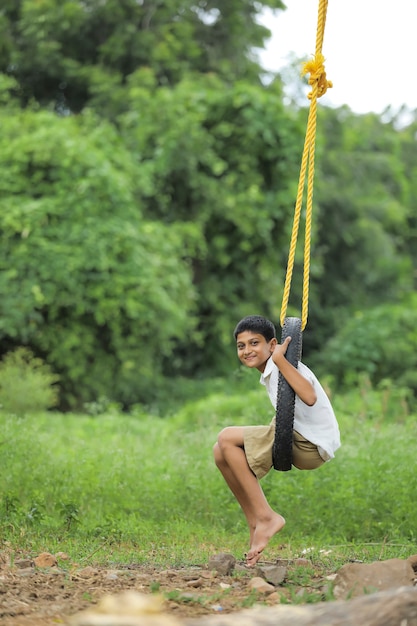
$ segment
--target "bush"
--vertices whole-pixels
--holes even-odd
[[[0,406],[4,411],[18,415],[22,415],[39,412],[56,406],[58,402],[58,376],[53,373],[48,365],[39,358],[35,357],[31,351],[23,346],[6,354],[0,364]]]
[[[321,369],[331,373],[335,384],[340,388],[355,385],[362,375],[366,373],[373,386],[386,386],[388,380],[390,385],[395,384],[396,388],[409,389],[417,396],[417,294],[412,294],[404,302],[397,304],[385,304],[364,312],[357,312],[327,344],[320,356]]]

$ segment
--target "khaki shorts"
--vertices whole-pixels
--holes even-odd
[[[244,433],[244,447],[248,464],[258,479],[260,479],[266,475],[273,466],[272,451],[275,435],[275,416],[269,426],[247,426],[243,427]],[[325,462],[318,452],[317,446],[306,439],[295,430],[293,432],[293,448],[292,452],[293,456],[292,463],[295,467],[301,470],[309,470],[318,468]]]

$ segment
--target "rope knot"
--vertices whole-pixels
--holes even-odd
[[[326,93],[328,88],[332,88],[333,86],[332,82],[327,80],[324,64],[324,56],[319,52],[314,59],[305,63],[303,67],[302,74],[303,75],[310,73],[310,77],[308,83],[313,86],[317,84],[317,97],[321,97]],[[308,94],[308,98],[311,100],[313,96],[313,90]]]

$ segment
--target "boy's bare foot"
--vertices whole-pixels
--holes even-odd
[[[258,523],[256,527],[250,551],[247,553],[246,560],[246,565],[249,567],[254,567],[260,558],[262,552],[265,548],[271,538],[283,528],[285,524],[285,519],[280,515],[276,513],[269,519]]]

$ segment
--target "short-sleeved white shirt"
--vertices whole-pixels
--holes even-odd
[[[296,394],[295,398],[294,421],[294,429],[309,441],[317,446],[319,453],[325,461],[332,459],[336,451],[341,445],[338,423],[329,399],[320,383],[312,371],[300,361],[297,368],[301,375],[311,382],[316,393],[317,400],[313,406],[308,406]],[[265,386],[274,409],[276,408],[279,373],[278,369],[271,356],[267,361],[265,369],[260,378],[260,383]]]

